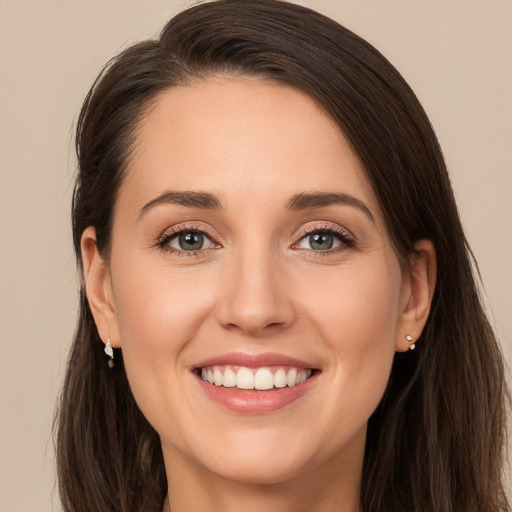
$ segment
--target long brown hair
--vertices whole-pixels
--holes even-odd
[[[414,352],[396,355],[385,396],[369,422],[360,502],[364,512],[485,512],[509,510],[502,474],[506,436],[506,391],[502,358],[496,339],[484,313],[476,285],[470,251],[462,229],[441,150],[425,112],[399,73],[375,48],[335,22],[309,9],[276,0],[221,0],[196,6],[171,19],[158,38],[129,47],[105,67],[86,97],[78,122],[76,140],[78,167],[72,209],[74,243],[78,265],[81,270],[80,237],[87,226],[95,226],[99,251],[108,259],[113,206],[134,141],[134,133],[148,107],[160,91],[214,75],[249,75],[299,88],[318,101],[336,121],[358,155],[378,197],[398,258],[406,265],[418,239],[431,239],[436,247],[438,266],[437,286],[430,317]],[[123,364],[122,351],[117,351],[115,368],[109,370],[81,281],[79,318],[57,415],[56,442],[60,494],[65,511],[160,512],[167,487],[159,436],[141,414],[131,394]]]

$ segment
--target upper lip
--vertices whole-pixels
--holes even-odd
[[[251,354],[236,352],[215,356],[202,361],[194,365],[195,368],[200,368],[219,365],[231,365],[247,367],[286,366],[290,366],[308,369],[314,369],[314,365],[308,362],[286,355],[275,353]]]

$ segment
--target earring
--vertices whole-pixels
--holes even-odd
[[[109,368],[113,368],[114,364],[113,357],[114,359],[114,354],[113,349],[111,345],[111,341],[109,336],[107,342],[104,348],[104,352],[111,358],[108,360],[108,364]]]
[[[413,340],[412,336],[408,335],[405,336],[405,337],[408,342],[410,343],[409,350],[414,350],[415,348],[415,343],[411,343],[413,341]]]

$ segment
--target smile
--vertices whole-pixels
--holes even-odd
[[[197,363],[191,368],[197,382],[204,395],[223,408],[238,414],[264,414],[276,411],[297,401],[316,386],[322,371],[313,361],[305,361],[286,355],[276,353],[250,354],[237,352],[219,355]]]
[[[296,386],[306,381],[312,374],[312,370],[295,367],[262,367],[258,368],[230,365],[202,367],[199,372],[202,380],[218,387],[235,388],[242,390],[266,390],[279,389]]]

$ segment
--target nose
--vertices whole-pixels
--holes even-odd
[[[287,273],[283,267],[283,262],[262,251],[235,255],[226,267],[225,279],[221,285],[223,289],[222,297],[217,306],[217,317],[220,324],[226,329],[240,332],[245,335],[255,338],[265,338],[271,334],[290,327],[295,322],[295,313],[293,305],[293,292],[287,277]]]

